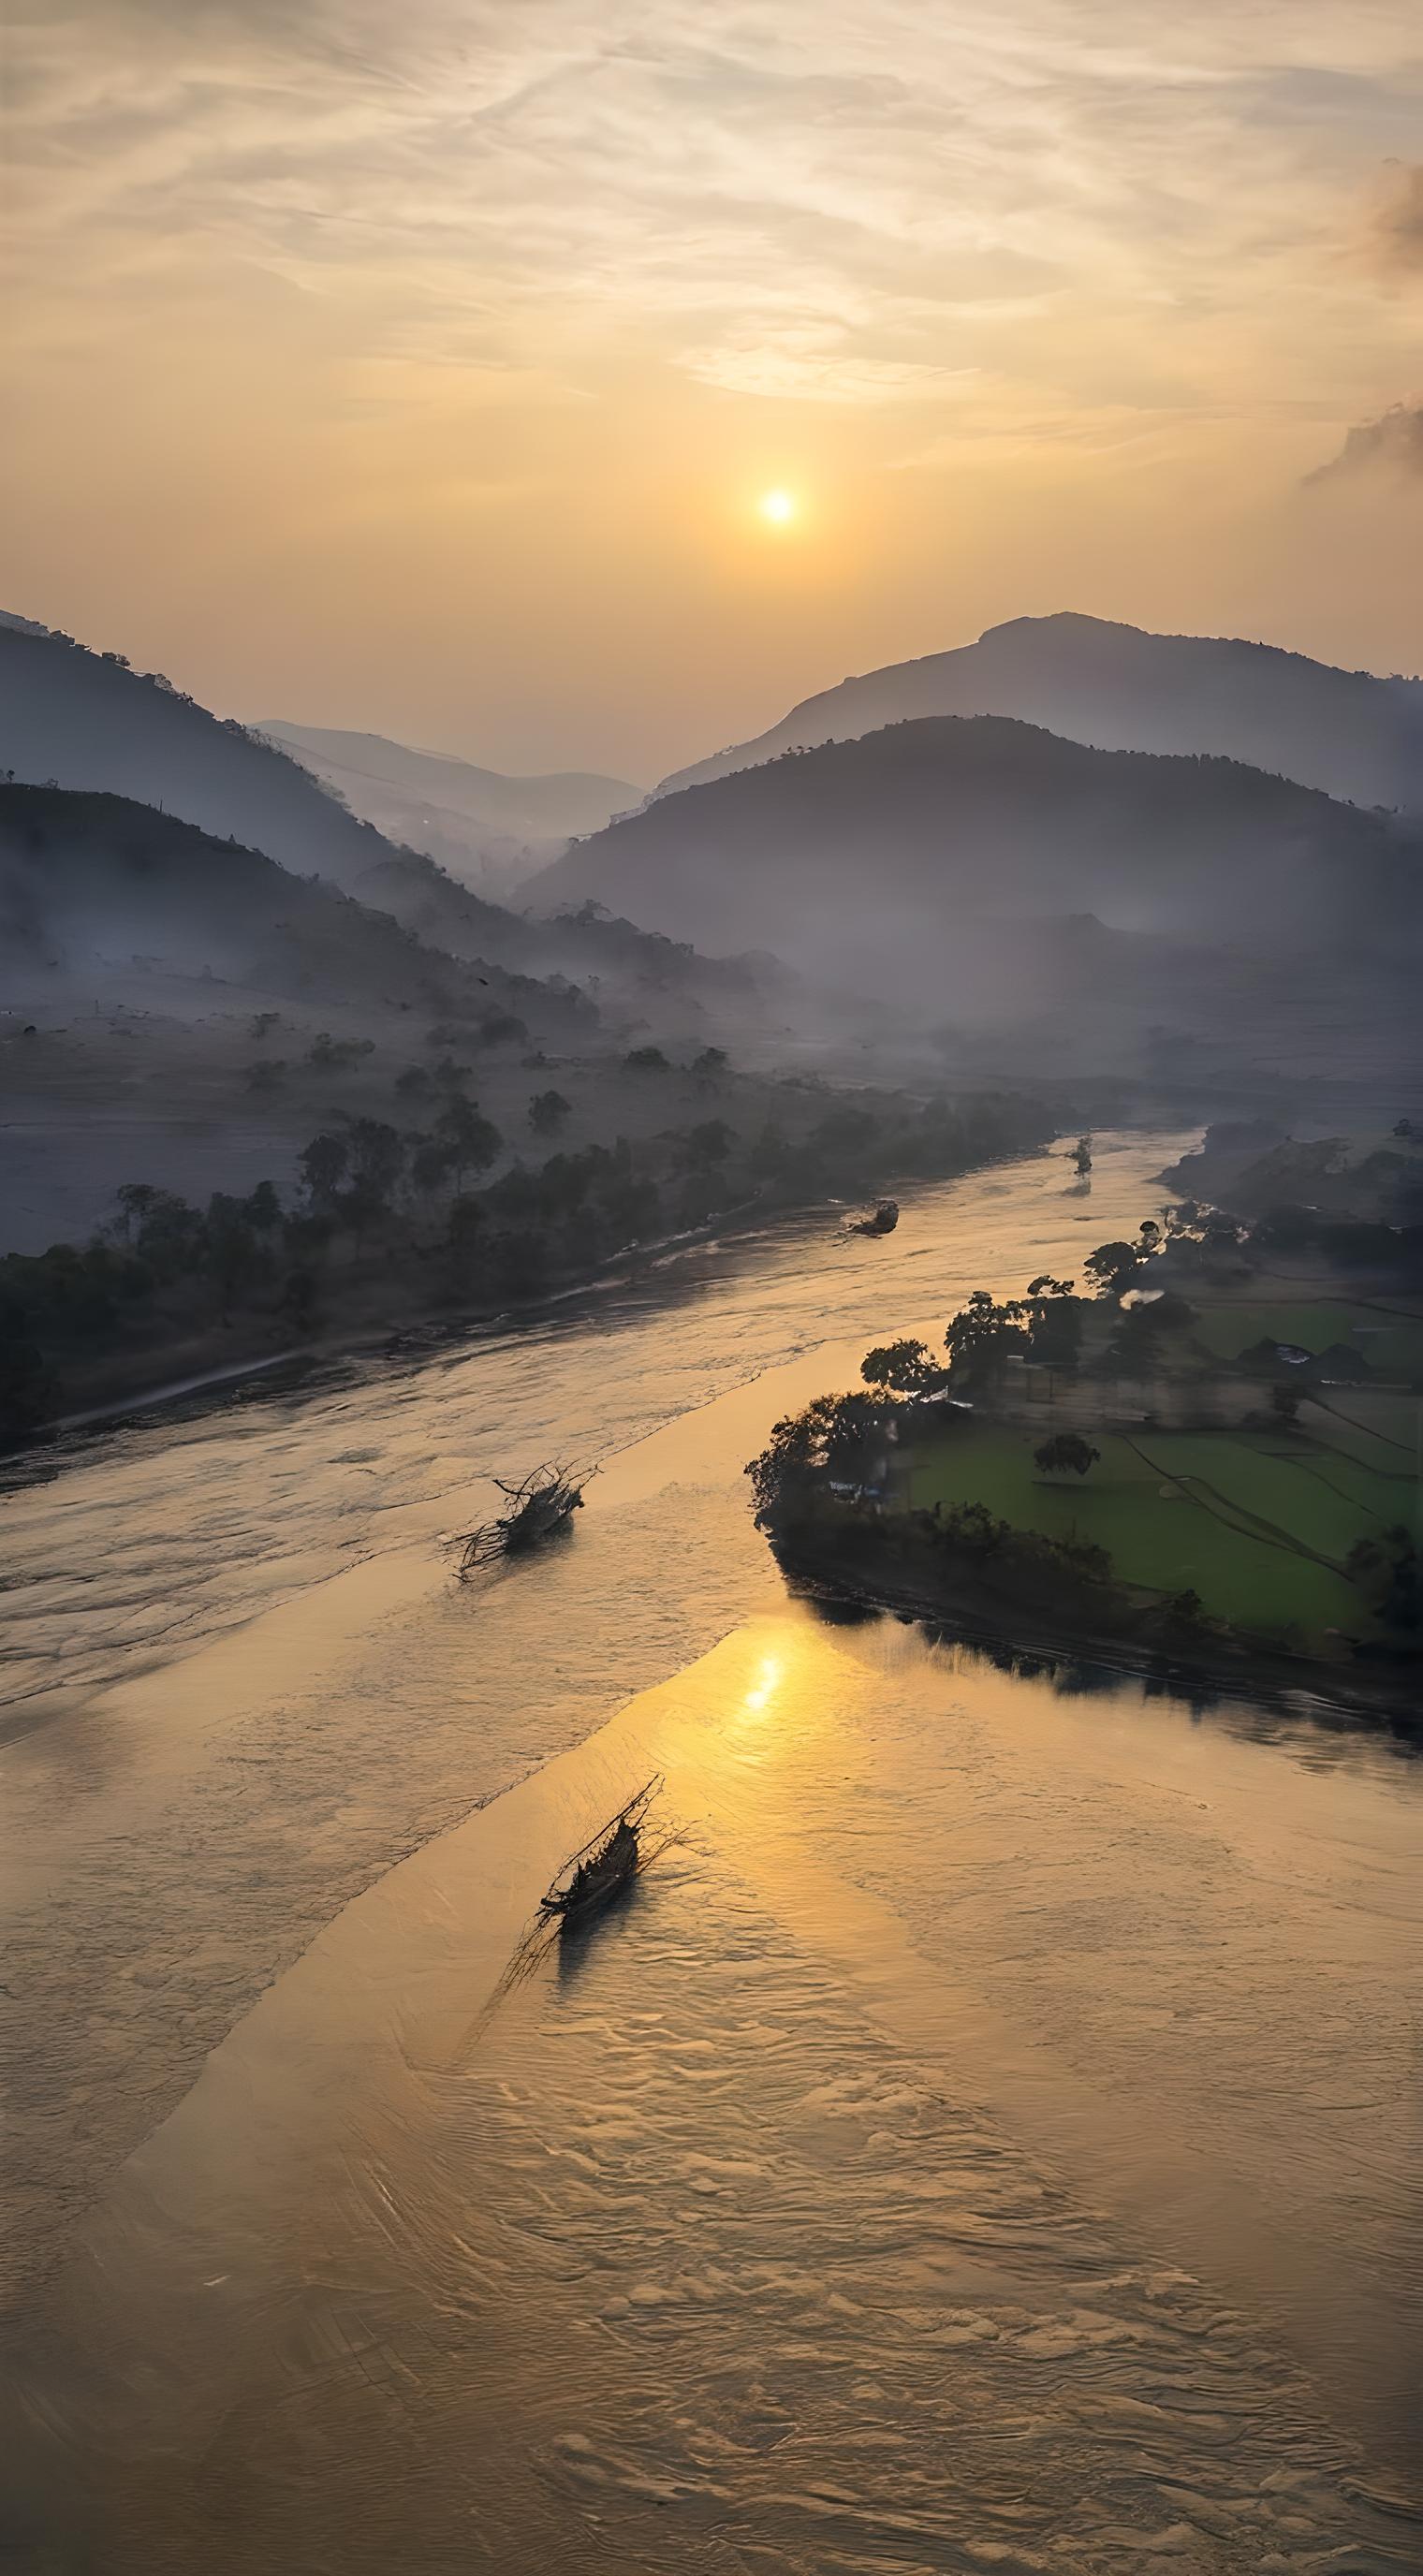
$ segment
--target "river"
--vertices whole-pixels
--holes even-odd
[[[1311,1709],[1186,1702],[1100,1673],[1016,1674],[895,1620],[837,1623],[790,1599],[751,1523],[742,1468],[780,1412],[854,1375],[869,1340],[934,1331],[970,1288],[1017,1289],[1155,1209],[1179,1136],[1106,1137],[1086,1194],[1047,1156],[910,1194],[895,1237],[843,1242],[823,1215],[675,1254],[504,1334],[69,1440],[32,1458],[7,1494],[3,1908],[8,2033],[9,2542],[35,2576],[496,2569],[504,2576],[924,2576],[946,2570],[1378,2570],[1419,2567],[1419,1770],[1393,1745]],[[534,1899],[565,1852],[655,1769],[667,1848],[595,1932],[504,1977]],[[554,1455],[603,1463],[572,1538],[541,1561],[459,1584],[439,1541],[483,1513],[490,1477]]]

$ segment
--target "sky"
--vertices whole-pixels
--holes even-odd
[[[1167,630],[1255,635],[1358,668],[1423,668],[1423,10],[1409,0],[609,0],[5,0],[3,48],[7,484],[0,604],[165,672],[220,712],[370,728],[508,769],[594,767],[640,783],[774,722],[795,700],[853,671],[962,643],[999,619],[1069,607]]]

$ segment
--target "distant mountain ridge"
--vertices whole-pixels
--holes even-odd
[[[298,761],[235,722],[220,720],[158,674],[139,674],[118,654],[94,652],[63,635],[0,621],[0,766],[25,782],[116,794],[175,814],[219,838],[231,836],[299,875],[319,874],[347,888],[391,851],[383,837],[336,802]]]
[[[604,827],[617,813],[637,808],[644,791],[629,782],[576,771],[529,777],[507,776],[449,756],[429,753],[375,734],[293,725],[284,720],[265,720],[259,730],[305,766],[355,812],[391,838],[437,860],[463,882],[499,899],[511,900],[531,873],[557,856],[572,837]]]
[[[789,750],[856,738],[898,722],[934,716],[1010,716],[1100,750],[1222,756],[1354,802],[1423,812],[1423,682],[1338,670],[1277,647],[1238,640],[1164,635],[1065,611],[991,627],[973,644],[855,676],[802,702],[766,733],[671,775],[653,793],[657,799],[767,761]]]
[[[34,622],[0,615],[0,765],[23,782],[85,796],[128,800],[127,842],[144,814],[155,829],[165,816],[195,827],[188,864],[215,866],[231,843],[276,863],[290,882],[319,877],[414,935],[428,953],[484,964],[530,984],[597,979],[607,1004],[654,1020],[661,1034],[674,1030],[679,1008],[695,1029],[704,1005],[722,1017],[763,1012],[773,978],[751,961],[695,959],[626,923],[580,920],[532,923],[414,848],[398,844],[348,808],[283,745],[239,724],[220,720],[157,674],[136,674],[119,655],[98,654]],[[600,799],[621,783],[602,781]]]
[[[296,725],[283,719],[263,720],[256,729],[276,741],[319,775],[330,777],[359,811],[358,786],[386,788],[505,832],[535,839],[562,839],[604,827],[619,812],[637,806],[645,792],[633,783],[593,773],[563,772],[517,776],[486,769],[451,755],[437,754],[370,732]]]
[[[1401,1068],[1423,950],[1423,831],[1228,760],[1099,751],[1009,718],[924,718],[794,754],[668,796],[577,846],[534,884],[548,904],[595,899],[700,947],[767,946],[802,974],[964,1030],[994,1030],[1037,1070],[1042,1051],[1088,1065],[1111,1029],[1111,1058],[1205,1038],[1241,1063],[1288,1022],[1291,1063],[1309,1060],[1309,1021],[1327,1028],[1331,1071],[1364,1046]]]

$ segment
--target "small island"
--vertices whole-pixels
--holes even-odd
[[[1307,1686],[1414,1727],[1423,1654],[1419,1452],[1423,1402],[1423,1228],[1417,1217],[1423,1158],[1387,1159],[1387,1205],[1375,1194],[1363,1214],[1281,1203],[1248,1219],[1188,1198],[1088,1254],[1080,1281],[1042,1274],[1003,1302],[979,1289],[948,1323],[941,1347],[893,1339],[866,1352],[861,1390],[824,1396],[774,1428],[768,1448],[749,1465],[758,1519],[786,1572],[822,1593],[916,1613],[962,1632],[1036,1651],[1125,1650],[1130,1660],[1257,1688]],[[1366,1141],[1335,1160],[1378,1181],[1379,1157]]]

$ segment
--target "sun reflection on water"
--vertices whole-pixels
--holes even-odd
[[[743,1705],[747,1711],[761,1712],[766,1709],[776,1692],[783,1675],[783,1664],[778,1656],[766,1656],[760,1663],[757,1682],[745,1693]]]

